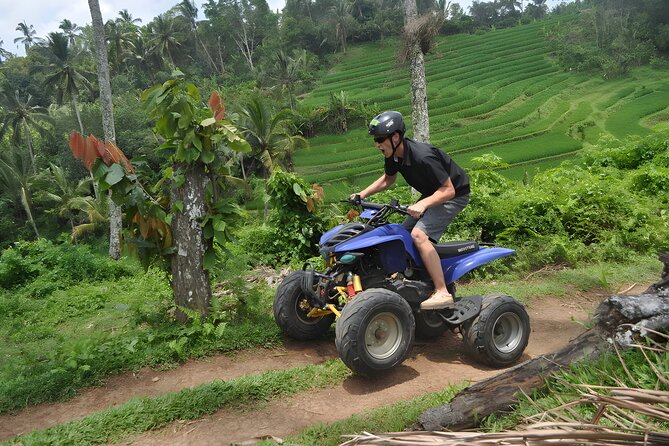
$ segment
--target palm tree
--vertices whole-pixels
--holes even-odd
[[[217,67],[208,50],[200,38],[198,31],[198,21],[197,23],[198,9],[194,1],[186,0],[182,0],[182,2],[177,5],[178,10],[181,15],[188,23],[190,30],[194,35],[196,40],[202,47],[207,57],[207,61],[214,71],[216,71]]]
[[[44,136],[47,132],[46,124],[51,123],[52,119],[45,108],[37,105],[31,105],[32,97],[29,93],[24,101],[17,89],[12,94],[4,90],[0,92],[0,105],[4,111],[0,121],[0,140],[10,128],[12,131],[12,142],[19,147],[25,140],[32,163],[34,166],[35,158],[31,133],[33,129]]]
[[[119,16],[116,20],[117,22],[128,25],[128,24],[137,27],[136,23],[141,23],[143,19],[137,18],[133,18],[131,13],[126,9],[122,9],[118,14]]]
[[[112,97],[109,67],[103,21],[98,0],[88,0],[96,46],[98,80],[100,91],[100,97],[104,137],[106,141],[116,144]],[[109,199],[110,231],[110,237],[109,254],[114,259],[119,259],[121,254],[120,238],[122,227],[122,214],[120,205],[113,203],[110,192]]]
[[[532,0],[533,4],[528,4],[525,11],[527,15],[531,17],[535,20],[541,19],[545,16],[548,9],[547,0]]]
[[[300,70],[306,67],[307,55],[306,50],[296,51],[294,57],[287,55],[283,50],[279,50],[276,54],[273,73],[270,74],[270,77],[277,82],[288,92],[289,102],[291,110],[295,110],[295,94],[294,96],[295,85],[300,79]]]
[[[242,107],[241,113],[242,117],[239,127],[246,139],[251,145],[253,150],[251,156],[256,160],[260,161],[263,177],[266,183],[276,165],[282,166],[286,171],[292,171],[292,154],[297,148],[307,146],[308,142],[304,138],[289,131],[292,116],[292,112],[288,110],[282,110],[275,114],[269,104],[259,96],[252,96]],[[268,204],[266,201],[264,211],[265,220],[268,215]],[[243,159],[240,153],[240,162],[243,170]]]
[[[73,226],[72,239],[76,239],[98,230],[102,231],[104,228],[109,226],[108,207],[109,201],[102,197],[97,199],[91,196],[85,196],[81,197],[76,197],[70,201],[70,205],[71,209],[80,211],[86,215],[86,222]]]
[[[16,30],[21,32],[23,35],[14,39],[14,43],[19,42],[23,44],[25,49],[26,55],[31,46],[42,41],[42,38],[35,37],[36,31],[32,25],[27,25],[25,21],[19,23],[16,28]]]
[[[10,52],[1,47],[4,45],[4,41],[0,39],[0,64],[4,63],[3,62],[3,58],[5,60],[11,59],[14,55]]]
[[[57,104],[63,104],[67,97],[71,100],[80,128],[80,133],[84,133],[83,126],[77,101],[82,87],[92,90],[92,84],[87,78],[91,73],[75,66],[76,61],[82,56],[83,51],[77,51],[70,47],[67,37],[63,33],[51,32],[48,37],[46,44],[41,47],[49,63],[48,65],[39,65],[34,67],[32,71],[46,73],[44,84],[47,89],[55,92]]]
[[[125,63],[133,45],[133,38],[136,32],[126,30],[127,26],[119,21],[108,20],[104,26],[106,39],[109,45],[109,57],[111,64],[116,70],[117,72],[121,70],[121,66]]]
[[[275,165],[279,165],[288,171],[292,171],[292,153],[299,147],[306,146],[307,142],[302,136],[292,134],[290,127],[293,114],[288,110],[284,110],[274,113],[267,101],[258,96],[253,96],[242,106],[240,128],[253,148],[252,156],[261,162],[264,178],[268,178],[273,170]]]
[[[82,202],[94,198],[90,195],[92,182],[91,178],[81,179],[76,184],[70,180],[63,168],[50,162],[50,169],[44,172],[50,172],[47,181],[55,188],[57,193],[45,192],[43,197],[56,203],[58,215],[68,219],[72,230],[74,242],[76,242],[75,229],[75,223],[73,210],[82,210]]]
[[[347,0],[338,0],[331,9],[332,12],[335,18],[335,28],[337,47],[341,48],[344,54],[346,51],[346,44],[348,37],[348,33],[350,26],[350,22],[352,18],[351,13],[353,5]]]
[[[418,16],[416,0],[404,0],[405,20],[405,27],[404,31],[407,44],[405,50],[409,64],[411,79],[412,109],[412,120],[415,140],[422,142],[429,142],[430,138],[426,80],[424,55],[421,44],[422,39],[418,38],[421,28],[418,24]]]
[[[32,185],[36,178],[35,173],[34,158],[27,156],[26,152],[12,145],[11,148],[0,153],[0,189],[12,197],[14,202],[20,202],[26,215],[27,223],[28,221],[38,239],[40,236],[33,217],[31,190]]]
[[[156,17],[149,25],[150,34],[149,43],[151,52],[161,55],[164,59],[166,55],[171,67],[174,67],[173,51],[182,44],[179,42],[180,34],[176,28],[174,20],[168,17],[165,13]]]
[[[76,24],[67,19],[63,19],[58,27],[63,31],[63,33],[68,39],[70,47],[74,47],[76,39],[81,36],[81,28]]]

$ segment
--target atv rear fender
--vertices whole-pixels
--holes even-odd
[[[444,272],[446,283],[450,283],[454,282],[470,271],[480,266],[502,257],[513,255],[516,251],[512,249],[495,247],[483,247],[477,251],[459,256],[441,260]]]

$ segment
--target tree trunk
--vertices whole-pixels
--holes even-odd
[[[108,57],[104,31],[104,26],[98,0],[88,0],[90,10],[92,19],[92,24],[96,45],[98,81],[99,79],[103,130],[105,140],[116,144],[112,96],[110,80]],[[111,192],[108,199],[109,205],[110,227],[109,250],[110,257],[116,260],[120,258],[121,248],[122,211],[120,206],[112,201]]]
[[[646,292],[638,296],[614,295],[602,302],[596,312],[597,326],[585,332],[559,351],[524,362],[500,374],[477,383],[459,393],[449,404],[429,410],[422,414],[419,420],[420,427],[425,430],[459,430],[476,426],[477,421],[491,414],[508,411],[517,403],[517,396],[521,391],[527,394],[542,386],[545,376],[582,359],[593,360],[612,349],[613,342],[622,347],[628,347],[637,342],[639,337],[652,337],[653,331],[666,330],[669,326],[669,288],[660,287],[663,282],[666,287],[667,277]],[[664,254],[665,268],[669,269],[669,254]]]
[[[72,102],[73,108],[75,112],[80,129],[80,133],[83,135],[84,133],[84,129],[80,114],[79,107],[78,109],[77,95],[73,93],[72,98]]]
[[[185,180],[183,186],[172,189],[171,202],[173,209],[177,202],[183,204],[183,211],[175,213],[171,224],[176,252],[172,256],[171,262],[172,278],[172,288],[177,305],[196,310],[204,317],[208,314],[211,291],[210,280],[207,271],[204,267],[204,258],[206,250],[210,247],[210,243],[205,239],[200,222],[206,213],[205,192],[209,180],[204,174],[200,162],[190,166],[184,165],[174,165],[174,171],[180,170],[184,172]],[[177,320],[184,321],[189,318],[181,311],[177,311]]]
[[[29,155],[31,160],[33,173],[35,174],[37,173],[36,168],[36,161],[35,156],[33,152],[32,141],[30,130],[26,122],[25,121],[23,122],[25,133],[26,131],[27,139],[26,137],[29,153]]]
[[[427,99],[427,90],[425,74],[425,66],[424,57],[418,39],[411,39],[412,44],[409,50],[409,60],[411,76],[412,110],[413,136],[415,140],[422,142],[429,142],[429,121]],[[412,27],[407,26],[417,18],[417,13],[416,0],[405,0],[405,33]]]
[[[31,207],[31,201],[27,192],[27,188],[22,186],[21,189],[21,201],[25,211],[27,215],[28,220],[35,233],[37,239],[39,239],[40,235],[37,228],[32,214]]]

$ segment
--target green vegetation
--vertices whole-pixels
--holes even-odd
[[[350,375],[350,371],[339,361],[331,361],[320,365],[313,365],[281,371],[271,371],[256,375],[248,375],[234,380],[224,381],[217,380],[210,383],[153,398],[136,399],[78,420],[55,426],[45,430],[32,432],[15,438],[4,444],[15,444],[19,442],[24,445],[63,444],[92,445],[119,441],[125,437],[161,427],[175,420],[192,420],[213,413],[223,407],[229,407],[237,409],[252,409],[254,405],[312,389],[332,386]]]
[[[403,3],[394,0],[380,8],[371,0],[338,4],[336,16],[331,1],[288,1],[281,15],[270,11],[266,1],[208,1],[203,7],[206,20],[198,21],[196,4],[186,0],[143,26],[126,9],[105,24],[113,86],[118,149],[107,142],[79,139],[79,154],[93,170],[100,190],[93,190],[85,168],[71,156],[66,139],[74,127],[82,134],[101,134],[97,89],[90,73],[94,58],[91,30],[63,20],[60,32],[41,42],[31,24],[16,27],[27,54],[18,58],[0,46],[0,377],[0,414],[67,397],[112,375],[146,366],[169,367],[191,358],[280,343],[280,333],[270,315],[273,288],[246,279],[256,266],[298,266],[316,253],[316,240],[326,228],[345,220],[346,206],[334,202],[378,176],[383,165],[364,128],[370,117],[384,109],[396,109],[409,116],[411,98],[407,70],[395,66]],[[669,46],[669,18],[661,0],[586,0],[559,6],[549,14],[544,1],[527,2],[522,12],[513,1],[475,2],[468,15],[454,3],[431,52],[426,57],[432,143],[452,154],[472,174],[472,201],[443,237],[495,243],[516,249],[518,253],[473,272],[460,289],[464,293],[503,291],[526,301],[537,295],[563,295],[571,290],[615,290],[624,282],[654,280],[657,252],[669,249],[669,85],[663,53]],[[20,437],[23,444],[109,442],[180,419],[193,419],[232,403],[252,408],[259,402],[342,381],[347,372],[339,361],[323,365],[246,377],[227,383],[216,382],[162,397],[137,400],[78,421]],[[403,429],[424,408],[451,398],[451,389],[330,426],[315,426],[295,441],[330,445],[345,431]],[[170,260],[208,254],[193,270],[202,276],[199,313],[171,295],[184,267],[165,273],[165,262],[147,255],[151,248],[168,255],[185,247],[172,241],[200,231],[195,255],[172,256]],[[126,239],[149,265],[146,270],[129,257],[113,263],[103,253],[109,220],[106,190],[126,205]],[[198,196],[206,211],[182,225],[177,224]],[[410,202],[408,187],[397,187],[377,198]],[[595,25],[612,25],[592,42],[575,40],[593,31]],[[444,10],[443,1],[420,3],[420,14]],[[140,92],[148,89],[144,96],[150,116],[141,111]],[[185,193],[183,185],[202,184]],[[184,286],[181,298],[194,289]]]
[[[239,277],[239,271],[219,271],[218,276],[224,286],[235,290],[234,296],[213,299],[211,316],[206,321],[195,317],[187,324],[175,324],[173,320],[174,308],[166,275],[153,268],[144,274],[136,262],[115,262],[82,246],[56,245],[43,241],[25,242],[3,252],[0,258],[0,277],[18,279],[9,285],[5,280],[0,288],[0,358],[0,413],[42,402],[73,396],[79,388],[98,383],[109,375],[146,366],[165,366],[190,358],[278,343],[280,334],[267,310],[272,298],[272,290],[251,285]]]
[[[607,355],[594,362],[582,362],[556,373],[547,380],[545,386],[528,396],[521,397],[518,405],[511,414],[504,416],[491,416],[482,423],[482,427],[495,430],[511,429],[521,423],[526,423],[532,416],[553,410],[552,416],[543,415],[542,421],[548,421],[560,416],[559,412],[564,412],[561,422],[568,418],[574,420],[591,420],[602,407],[589,403],[574,404],[582,399],[587,386],[602,386],[598,392],[607,395],[615,387],[620,388],[658,390],[665,391],[669,390],[665,378],[669,372],[666,344],[659,343],[651,344],[643,348],[632,348],[622,351],[619,356],[612,354]],[[611,420],[604,417],[602,424],[613,427],[638,428],[631,421],[640,416],[637,411],[619,411],[627,416],[616,417],[617,423],[613,424]],[[645,428],[665,433],[669,428],[669,422],[659,422],[660,416],[656,422],[650,422],[649,417],[644,420]],[[565,404],[570,404],[569,412],[564,409]],[[557,413],[554,408],[563,408]],[[615,405],[615,401],[611,400],[610,404]]]
[[[445,404],[460,390],[461,386],[450,386],[439,392],[424,395],[416,398],[377,408],[331,424],[318,423],[306,429],[296,436],[284,439],[285,444],[332,446],[340,445],[344,440],[343,436],[365,431],[370,432],[392,432],[404,430],[413,425],[422,412],[430,408]],[[267,446],[277,444],[271,440],[258,443],[259,446]]]
[[[482,428],[494,432],[513,429],[520,424],[528,425],[528,420],[538,422],[552,420],[559,422],[584,420],[588,424],[602,406],[585,403],[574,405],[582,396],[586,386],[628,387],[632,389],[667,390],[666,382],[661,379],[669,373],[666,350],[661,348],[657,352],[647,351],[644,355],[639,348],[623,352],[620,358],[612,353],[594,362],[581,362],[574,364],[568,369],[547,377],[546,384],[530,397],[521,397],[521,401],[509,415],[491,416],[482,421]],[[448,403],[457,389],[449,388],[441,392],[424,395],[415,399],[383,407],[330,424],[320,424],[307,428],[298,435],[284,439],[284,444],[315,445],[337,445],[346,439],[342,436],[350,436],[366,432],[379,435],[385,432],[399,432],[411,429],[420,415],[427,409]],[[616,417],[617,423],[604,422],[612,428],[620,428],[628,420],[636,419],[657,432],[665,432],[669,427],[668,423],[659,421],[663,414],[658,414],[654,423],[647,424],[649,417],[643,419],[633,410],[628,410],[625,417]],[[611,389],[602,388],[598,391],[606,396]],[[258,443],[265,446],[277,444],[273,441]],[[626,427],[632,429],[639,427],[628,422]],[[560,415],[555,414],[556,408],[563,408]],[[615,405],[615,400],[608,400],[609,405]],[[575,406],[564,408],[569,402]]]
[[[472,158],[492,152],[509,164],[508,177],[519,178],[528,170],[553,167],[556,156],[562,161],[584,148],[595,144],[602,135],[611,135],[622,139],[629,135],[648,134],[652,131],[644,126],[644,118],[667,109],[669,82],[661,69],[638,69],[621,78],[609,80],[564,70],[549,58],[550,44],[543,38],[547,30],[565,21],[561,18],[492,31],[482,35],[457,35],[438,38],[435,49],[427,58],[426,65],[429,102],[431,142],[451,154],[465,167],[470,167]],[[322,104],[330,91],[346,91],[350,100],[373,100],[377,109],[395,109],[410,116],[410,91],[402,86],[408,83],[408,74],[392,67],[394,44],[387,42],[361,45],[351,49],[338,65],[320,81],[304,103],[315,106]],[[340,136],[320,135],[310,139],[310,147],[297,151],[294,157],[296,171],[310,181],[324,184],[327,200],[335,200],[342,189],[353,190],[366,181],[367,175],[380,174],[382,163],[364,129],[367,120],[360,118],[349,124],[354,130]]]

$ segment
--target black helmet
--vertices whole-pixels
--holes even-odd
[[[385,111],[371,120],[368,127],[368,134],[375,136],[388,136],[397,131],[403,136],[405,132],[405,125],[401,113],[394,111]]]

